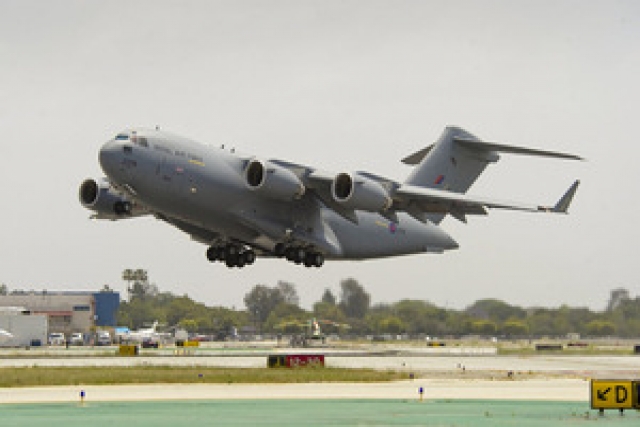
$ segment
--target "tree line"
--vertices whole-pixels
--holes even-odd
[[[203,334],[223,334],[234,328],[260,334],[286,334],[303,332],[312,319],[320,323],[324,333],[355,336],[376,335],[394,335],[452,337],[474,335],[491,337],[498,336],[510,338],[547,337],[564,337],[572,333],[587,337],[640,337],[640,297],[632,298],[626,289],[613,289],[606,309],[600,312],[581,307],[562,306],[558,308],[529,307],[525,308],[496,299],[481,299],[462,310],[439,307],[427,301],[406,299],[392,303],[371,304],[371,296],[357,280],[350,278],[340,282],[340,293],[336,295],[326,288],[311,310],[301,309],[295,285],[287,282],[280,282],[274,286],[257,284],[244,297],[245,309],[236,310],[223,307],[209,307],[194,301],[186,295],[178,296],[158,290],[157,286],[149,283],[145,270],[126,270],[122,278],[128,282],[128,300],[122,302],[117,318],[120,325],[137,329],[154,320]]]

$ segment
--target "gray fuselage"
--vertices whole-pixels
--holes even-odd
[[[377,213],[356,211],[357,221],[350,221],[329,208],[312,190],[290,200],[272,198],[252,188],[247,184],[246,171],[248,162],[255,157],[239,155],[230,150],[206,146],[184,138],[156,130],[137,130],[124,133],[105,144],[100,151],[99,161],[111,183],[153,214],[187,232],[196,240],[209,245],[232,242],[252,247],[267,256],[279,242],[290,242],[309,248],[333,259],[363,259],[431,252],[441,252],[459,247],[455,241],[434,223],[418,221],[405,213],[398,213],[396,221],[391,221]]]

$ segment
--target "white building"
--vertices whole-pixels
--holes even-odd
[[[5,347],[25,347],[32,346],[47,345],[47,338],[48,324],[46,315],[31,314],[22,308],[14,307],[0,307],[0,330],[4,332],[0,340],[0,346]]]

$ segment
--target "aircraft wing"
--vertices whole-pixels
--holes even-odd
[[[514,202],[509,202],[434,189],[407,185],[402,185],[394,191],[394,208],[405,211],[419,220],[426,221],[425,215],[431,213],[449,214],[462,222],[466,222],[466,215],[487,215],[486,209],[501,209],[536,212],[567,213],[569,207],[579,185],[579,181],[575,181],[571,186],[554,206],[545,206]]]
[[[354,210],[346,209],[334,200],[331,194],[331,183],[337,174],[306,166],[276,159],[272,159],[270,162],[289,169],[299,177],[307,190],[311,190],[321,201],[324,205],[349,221],[356,223],[358,222],[357,217]]]
[[[396,212],[403,211],[421,221],[426,223],[428,214],[448,214],[465,223],[467,215],[487,215],[487,209],[502,209],[533,212],[567,213],[569,207],[579,185],[579,181],[575,181],[571,186],[554,206],[544,206],[532,204],[504,201],[423,187],[401,184],[389,179],[364,172],[357,172],[362,176],[376,181],[388,191],[393,201],[393,206],[387,211],[378,213],[391,220],[397,221]],[[271,160],[272,162],[289,169],[299,177],[307,188],[312,190],[325,205],[349,221],[358,222],[354,211],[346,209],[334,200],[331,194],[331,183],[336,175],[332,173],[293,163],[277,160]]]

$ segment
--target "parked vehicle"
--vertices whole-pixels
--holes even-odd
[[[99,331],[97,332],[96,341],[96,345],[99,346],[107,346],[112,344],[111,335],[108,331]]]
[[[54,346],[61,346],[65,345],[65,337],[63,333],[60,333],[54,332],[49,334],[49,338],[48,339],[49,345]]]
[[[79,332],[76,332],[71,334],[70,341],[70,345],[79,346],[85,345],[84,344],[84,339],[83,334]]]
[[[147,338],[143,340],[141,344],[142,348],[159,348],[159,342],[156,340],[149,338]]]

